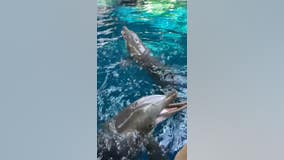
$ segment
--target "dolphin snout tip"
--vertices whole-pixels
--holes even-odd
[[[123,26],[122,28],[123,30],[127,30],[129,29],[125,26]]]

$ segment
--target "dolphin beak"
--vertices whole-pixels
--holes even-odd
[[[125,37],[126,39],[126,34],[129,30],[128,29],[125,25],[124,27],[123,25],[121,33],[124,39]]]
[[[122,29],[126,31],[129,29],[125,26],[123,26]]]
[[[126,35],[125,31],[122,30],[121,33],[124,39],[125,37],[126,39]]]
[[[177,96],[177,94],[176,92],[173,92],[169,93],[166,97],[166,104],[167,104],[161,111],[158,117],[156,118],[155,123],[156,124],[158,124],[172,116],[176,113],[186,108],[187,106],[187,102],[173,103],[172,103]]]

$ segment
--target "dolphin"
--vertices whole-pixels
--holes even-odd
[[[137,64],[148,72],[157,83],[164,87],[169,86],[177,85],[185,88],[187,84],[186,83],[186,79],[183,77],[175,74],[168,68],[166,66],[150,55],[151,51],[146,47],[136,33],[130,30],[125,26],[123,26],[121,33],[125,41],[127,49],[131,59],[133,59]]]
[[[106,123],[104,129],[100,133],[98,137],[98,158],[102,160],[113,159],[137,159],[137,154],[141,153],[141,149],[147,150],[148,157],[150,160],[167,159],[166,155],[159,146],[153,139],[150,133],[152,132],[156,125],[162,122],[176,113],[186,108],[188,103],[184,102],[178,103],[173,103],[177,96],[177,92],[173,91],[165,95],[152,95],[143,97],[134,102],[128,106],[122,111],[116,115],[116,116]]]

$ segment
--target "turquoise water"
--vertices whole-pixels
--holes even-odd
[[[119,5],[111,1],[104,1],[102,0],[98,2],[98,33],[97,37],[98,57],[97,61],[98,63],[97,76],[98,80],[97,84],[98,88],[98,126],[100,127],[105,121],[110,119],[114,116],[126,106],[132,102],[144,96],[152,94],[162,94],[161,87],[153,82],[153,81],[145,71],[140,69],[134,62],[126,66],[121,66],[121,61],[125,59],[128,54],[121,33],[122,26],[126,26],[137,34],[146,46],[152,51],[152,55],[161,61],[172,69],[174,73],[187,77],[187,56],[186,52],[187,48],[187,13],[186,2],[176,2],[175,0],[153,1],[144,1],[144,3],[133,6],[127,6]],[[167,152],[172,159],[176,153],[186,142],[186,111],[182,111],[156,127],[153,134],[156,140]],[[179,99],[186,100],[186,88],[178,88]]]

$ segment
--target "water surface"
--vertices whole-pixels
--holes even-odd
[[[152,94],[162,94],[160,86],[154,83],[147,73],[139,68],[134,62],[126,66],[121,66],[121,61],[125,59],[128,54],[121,33],[122,26],[126,26],[137,34],[143,42],[152,52],[151,54],[168,66],[176,73],[185,77],[187,73],[186,53],[187,49],[186,43],[187,35],[187,13],[186,2],[180,2],[173,0],[165,0],[159,1],[149,0],[135,6],[130,6],[120,5],[113,1],[100,0],[98,3],[98,28],[97,43],[98,51],[97,55],[98,59],[97,79],[98,93],[98,122],[98,128],[107,120],[111,118],[129,104],[144,96]],[[178,150],[186,143],[186,111],[182,111],[155,128],[154,134],[155,140],[159,142],[160,146],[164,147],[170,157],[173,157]],[[179,88],[179,97],[184,100],[186,99],[186,88]]]

